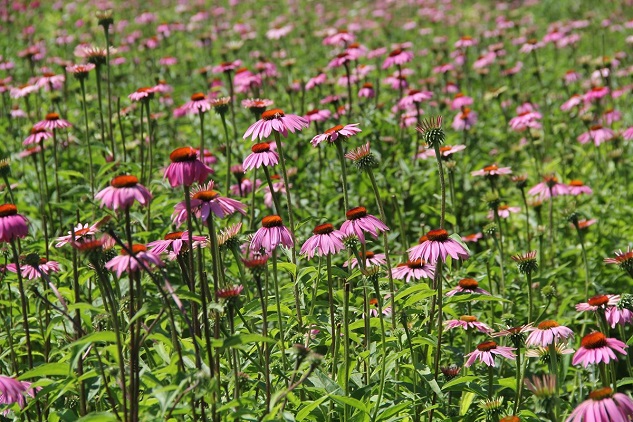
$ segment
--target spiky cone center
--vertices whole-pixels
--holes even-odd
[[[389,57],[394,57],[400,55],[403,51],[403,50],[399,48],[390,52]]]
[[[477,350],[481,351],[482,352],[487,352],[497,348],[497,343],[493,341],[488,341],[481,343],[477,346]]]
[[[254,259],[244,260],[243,262],[246,268],[247,268],[255,272],[258,271],[262,270],[266,267],[268,259],[266,258],[257,258],[259,259]]]
[[[484,172],[489,173],[493,171],[497,171],[499,168],[498,166],[493,164],[494,165],[490,165],[483,168]]]
[[[15,215],[19,212],[18,211],[16,206],[12,204],[2,204],[4,205],[0,205],[0,218],[3,217],[11,216]]]
[[[596,349],[601,348],[607,346],[607,339],[605,335],[599,332],[593,332],[583,337],[581,341],[581,346],[587,349]]]
[[[601,125],[594,125],[590,127],[590,131],[597,131],[602,129],[604,127]]]
[[[546,176],[544,179],[544,181],[549,188],[551,188],[557,184],[558,183],[558,179],[554,176]]]
[[[170,155],[170,159],[172,163],[188,162],[192,162],[196,160],[198,155],[196,150],[189,146],[187,147],[183,147],[175,149]]]
[[[446,367],[440,368],[444,376],[445,376],[447,380],[449,380],[453,379],[458,376],[461,369],[462,368],[460,368],[456,366],[448,366],[450,367]]]
[[[614,392],[610,387],[604,387],[597,390],[592,391],[589,395],[589,398],[595,401],[600,401],[604,399],[612,397]]]
[[[83,228],[74,232],[75,237],[79,236],[83,236],[90,232],[90,228]]]
[[[139,181],[137,177],[130,175],[122,175],[116,177],[112,179],[110,183],[112,187],[119,188],[127,188],[137,186]]]
[[[152,87],[141,87],[136,90],[137,93],[148,93],[148,97],[150,98],[153,97],[154,92]]]
[[[46,129],[42,128],[38,129],[33,128],[30,130],[30,134],[33,135],[35,135],[40,133],[47,132]]]
[[[182,239],[183,231],[175,231],[177,232],[172,232],[167,234],[164,236],[164,240],[178,240]]]
[[[569,183],[570,186],[579,187],[585,186],[581,180],[574,179],[576,180],[571,180]]]
[[[103,248],[103,241],[98,239],[84,241],[75,243],[74,246],[80,251],[86,253],[101,251]]]
[[[266,228],[279,227],[281,227],[283,224],[281,217],[277,215],[269,215],[271,216],[267,216],[262,219],[262,226]]]
[[[221,289],[217,291],[216,295],[218,298],[229,299],[233,299],[239,297],[241,290],[240,288],[236,286],[228,288],[222,289]]]
[[[261,114],[261,118],[264,120],[269,121],[271,120],[280,118],[285,116],[285,114],[283,110],[277,108],[265,111]]]
[[[60,117],[58,113],[49,113],[45,116],[45,120],[50,121],[55,121],[60,119]]]
[[[555,328],[560,326],[556,321],[552,320],[547,320],[538,324],[537,328],[540,330],[545,330]]]
[[[373,89],[373,84],[368,82],[362,85],[363,88],[366,88]]]
[[[375,254],[374,252],[370,251],[365,251],[365,258],[366,260],[370,260],[374,258]]]
[[[604,295],[598,295],[593,297],[592,297],[587,301],[589,305],[594,306],[602,306],[606,305],[609,301],[609,300],[608,296]]]
[[[376,298],[372,298],[371,300],[370,298],[369,304],[373,306],[377,306],[378,304],[378,299]]]
[[[192,197],[193,199],[197,199],[202,201],[205,202],[209,202],[215,199],[220,195],[218,191],[212,190],[201,190],[203,191],[196,192]]]
[[[314,228],[313,233],[313,234],[318,235],[324,235],[332,233],[334,229],[333,225],[329,223],[323,223],[325,224],[318,225]]]
[[[201,93],[195,93],[190,97],[191,101],[201,101],[205,99],[205,94]]]
[[[420,259],[418,259],[411,261],[407,261],[404,265],[411,269],[419,269],[423,268],[426,263],[424,260]]]
[[[346,216],[347,220],[355,220],[360,219],[367,216],[367,211],[365,207],[359,206],[361,207],[356,207],[351,209],[347,211]]]
[[[475,291],[479,286],[478,282],[474,279],[470,278],[464,278],[459,281],[458,284],[462,289],[470,290]]]
[[[448,240],[449,236],[448,232],[446,230],[442,229],[435,229],[437,230],[432,230],[428,232],[427,232],[426,236],[429,241],[434,241],[443,242],[447,240]]]
[[[251,149],[253,153],[262,153],[269,152],[270,150],[270,144],[265,142],[263,143],[258,143],[252,146]]]
[[[464,322],[470,323],[478,321],[476,316],[468,315],[462,315],[459,319]]]
[[[345,127],[342,125],[337,125],[333,127],[328,129],[324,132],[325,134],[330,135],[343,129]]]
[[[428,235],[424,235],[420,237],[418,241],[418,244],[421,244],[429,240],[430,239],[426,236]]]
[[[134,256],[141,252],[145,252],[147,251],[147,247],[145,245],[141,244],[133,244],[131,248],[131,252],[132,252]],[[120,253],[122,255],[129,255],[128,251],[126,249],[122,249]]]

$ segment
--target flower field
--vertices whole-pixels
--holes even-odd
[[[630,154],[633,137],[633,2],[404,0],[350,1],[165,0],[158,2],[97,0],[40,2],[0,1],[0,109],[0,253],[0,420],[120,422],[157,421],[364,421],[633,422],[633,230],[628,222],[633,209]]]

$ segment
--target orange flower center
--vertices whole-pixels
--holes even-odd
[[[442,146],[444,147],[440,147],[440,152],[442,153],[450,151],[453,148],[450,146]]]
[[[325,224],[318,225],[314,228],[313,233],[313,234],[318,235],[323,235],[331,233],[335,230],[332,224],[328,223],[323,223]]]
[[[479,351],[486,352],[497,348],[497,343],[493,341],[487,341],[478,345],[477,348]]]
[[[371,300],[370,298],[369,304],[373,306],[377,306],[378,304],[378,300],[376,298],[372,298]]]
[[[42,128],[40,129],[38,129],[32,128],[30,131],[31,134],[36,134],[46,132],[46,130]]]
[[[192,197],[193,199],[197,199],[202,201],[205,202],[209,202],[213,200],[219,196],[219,192],[212,190],[201,190],[203,191],[196,192]]]
[[[136,92],[140,93],[147,92],[153,93],[152,92],[152,87],[140,87],[142,88],[138,88]]]
[[[164,240],[177,240],[182,239],[183,231],[179,231],[175,232],[169,233],[164,236]]]
[[[447,240],[449,236],[447,231],[443,229],[435,229],[437,230],[432,230],[428,232],[427,233],[426,235],[429,241],[437,241],[442,242]]]
[[[17,214],[17,208],[15,205],[11,204],[2,204],[4,205],[0,205],[0,217],[5,217],[15,215]]]
[[[598,295],[593,297],[592,297],[588,300],[588,304],[592,306],[601,306],[606,305],[609,301],[609,300],[608,296],[604,295]]]
[[[477,317],[469,315],[464,315],[460,317],[460,320],[464,322],[475,322],[477,321]]]
[[[86,234],[90,231],[90,228],[83,228],[76,231],[75,232],[75,236],[82,236]]]
[[[427,236],[428,235],[424,235],[420,237],[418,241],[420,245],[421,244],[429,240]]]
[[[389,55],[389,57],[394,57],[402,53],[403,51],[403,50],[399,48],[400,49],[393,50]]]
[[[570,186],[574,186],[578,187],[583,186],[583,182],[580,180],[571,180],[569,184]]]
[[[590,131],[597,131],[602,129],[602,126],[600,125],[594,125],[590,127]]]
[[[592,391],[589,395],[589,398],[595,401],[599,401],[612,396],[613,394],[613,390],[609,387],[604,387],[597,390]]]
[[[365,253],[365,257],[366,261],[368,259],[373,259],[375,255],[375,253],[371,251],[366,251]]]
[[[201,93],[193,93],[195,94],[191,95],[191,101],[201,101],[205,99],[205,94]]]
[[[407,261],[407,263],[405,265],[409,267],[411,269],[419,269],[423,267],[426,263],[424,260],[420,259],[418,259],[411,261]]]
[[[49,113],[45,116],[45,120],[49,121],[53,121],[61,119],[60,118],[59,114],[55,113]]]
[[[474,290],[478,288],[478,283],[475,279],[469,278],[463,278],[465,279],[461,279],[458,283],[459,287],[469,290]]]
[[[500,205],[498,208],[498,210],[506,210],[510,207],[507,205]]]
[[[484,171],[487,172],[495,171],[499,169],[497,165],[491,165],[483,168]]]
[[[269,215],[271,216],[267,216],[262,219],[262,226],[266,228],[279,227],[283,225],[282,220],[280,216],[276,215]]]
[[[266,142],[262,143],[258,143],[254,145],[253,145],[251,149],[253,153],[262,153],[270,151],[270,147],[269,143],[264,143]]]
[[[581,341],[581,346],[587,349],[595,349],[607,346],[607,339],[605,335],[599,332],[594,332],[585,336]]]
[[[552,320],[547,320],[542,322],[536,327],[540,330],[545,330],[555,328],[560,326],[556,321]]]
[[[110,183],[112,187],[119,188],[124,188],[133,187],[137,185],[139,181],[137,177],[130,175],[122,175],[116,177],[112,179]]]
[[[286,116],[285,115],[283,111],[284,110],[278,109],[274,109],[268,110],[262,113],[261,118],[264,120],[271,120]]]
[[[368,88],[373,89],[373,84],[371,83],[364,83],[363,86],[363,88]]]
[[[334,133],[339,131],[345,127],[342,125],[337,125],[331,128],[326,130],[324,133],[330,135]]]
[[[175,149],[170,155],[170,159],[172,163],[185,162],[194,162],[197,158],[197,151],[189,146],[187,147],[183,147]]]
[[[147,247],[145,245],[141,244],[133,244],[131,250],[134,255],[135,255],[141,252],[145,252],[147,251]],[[121,251],[121,255],[129,255],[128,252],[124,249],[122,250]]]
[[[350,209],[346,214],[346,218],[349,220],[354,220],[362,218],[366,216],[367,216],[367,211],[365,207],[357,207]]]

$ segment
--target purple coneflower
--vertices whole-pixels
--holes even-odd
[[[479,294],[490,295],[489,292],[479,287],[479,283],[474,279],[470,278],[464,278],[459,281],[457,286],[448,292],[447,291],[446,296],[452,296],[463,293],[470,294],[474,293]]]
[[[463,315],[458,319],[445,321],[445,326],[446,330],[457,328],[461,328],[465,330],[474,329],[480,332],[488,334],[492,332],[492,329],[484,323],[478,321],[477,317],[469,315]]]
[[[615,136],[614,132],[610,128],[605,128],[600,125],[595,125],[590,127],[588,131],[583,133],[577,137],[578,142],[582,144],[590,143],[592,140],[595,146],[599,146],[603,143],[612,140]]]
[[[12,204],[4,204],[0,206],[0,242],[10,242],[18,238],[24,238],[28,233],[28,222],[25,217],[18,213],[18,210],[16,206]]]
[[[538,347],[536,346],[546,347],[558,340],[571,338],[574,334],[572,330],[567,327],[559,325],[556,321],[550,320],[542,321],[537,327],[530,327],[530,333],[526,341],[526,345],[529,347]]]
[[[397,48],[389,53],[388,57],[384,61],[382,65],[382,69],[386,69],[393,66],[401,66],[409,62],[413,59],[413,53],[409,51],[405,50],[401,48]]]
[[[497,212],[500,218],[507,218],[513,213],[517,213],[521,212],[521,208],[519,207],[511,207],[507,205],[503,204],[505,205],[500,205],[497,210]],[[495,218],[494,212],[493,210],[489,210],[487,217],[487,218],[491,220]]]
[[[289,130],[292,134],[296,131],[300,131],[305,128],[309,127],[309,122],[302,117],[290,114],[286,115],[281,109],[272,109],[266,111],[261,114],[261,119],[256,122],[249,127],[243,137],[245,139],[251,136],[251,140],[268,138],[271,134],[273,130],[287,137]]]
[[[495,176],[511,174],[512,171],[510,167],[499,167],[495,164],[484,167],[483,169],[472,172],[471,173],[472,176],[476,176],[495,177]]]
[[[593,391],[589,394],[589,399],[582,402],[579,406],[575,408],[565,422],[629,422],[633,417],[633,399],[622,393],[617,393],[608,387],[604,387]]]
[[[330,110],[326,109],[314,109],[309,111],[308,111],[304,117],[304,118],[310,122],[323,122],[330,118],[331,114],[332,114]]]
[[[337,253],[345,248],[343,241],[345,234],[338,230],[334,229],[333,225],[328,223],[318,225],[313,229],[313,234],[303,245],[299,254],[305,255],[310,260],[315,254],[319,256],[329,255]]]
[[[398,264],[396,267],[392,269],[392,278],[400,280],[404,279],[407,283],[413,280],[418,280],[422,278],[426,278],[433,279],[435,272],[435,267],[423,260],[419,259],[413,261],[409,260],[406,262]]]
[[[494,359],[495,354],[508,359],[515,359],[516,355],[512,352],[517,349],[510,347],[498,346],[496,342],[492,341],[485,341],[487,342],[480,343],[476,349],[476,350],[463,357],[468,358],[464,366],[469,368],[477,359],[489,366],[495,367]]]
[[[283,224],[281,217],[277,215],[270,215],[262,218],[262,227],[255,232],[251,241],[250,249],[257,252],[263,249],[268,252],[271,252],[279,246],[283,246],[287,248],[293,248],[294,242],[291,233]]]
[[[421,259],[431,263],[435,263],[439,260],[446,261],[446,257],[450,255],[454,259],[466,259],[470,256],[468,250],[459,242],[450,238],[448,232],[443,229],[430,230],[426,235],[421,238],[421,242],[408,250],[410,260]]]
[[[214,181],[209,181],[207,185],[203,185],[192,191],[190,203],[191,211],[196,217],[201,218],[205,225],[211,213],[215,214],[218,218],[223,218],[236,212],[246,215],[246,205],[236,200],[229,198],[220,196],[219,192],[214,190]],[[177,227],[187,220],[187,213],[186,202],[182,201],[175,206],[172,216],[172,221]]]
[[[170,252],[177,256],[182,252],[186,251],[190,249],[188,244],[189,238],[188,231],[178,231],[166,234],[163,239],[154,241],[147,244],[149,251],[158,254],[165,252]],[[192,237],[194,248],[198,247],[205,243],[208,239],[204,236],[193,235]]]
[[[213,171],[201,161],[198,158],[198,151],[191,147],[182,147],[174,150],[170,155],[171,164],[164,170],[164,177],[169,180],[171,187],[182,186],[191,186],[194,182],[203,183],[206,179]]]
[[[53,137],[52,133],[43,128],[39,129],[32,128],[29,135],[23,142],[23,145],[26,146],[33,144],[39,144],[40,142]]]
[[[121,250],[120,254],[109,261],[105,265],[106,268],[116,272],[117,277],[121,276],[123,272],[135,272],[143,268],[138,261],[142,262],[148,269],[151,265],[162,266],[164,265],[157,253],[150,251],[148,251],[146,246],[141,244],[135,244],[130,248],[134,256],[135,257],[130,256],[125,249]]]
[[[134,92],[129,95],[128,98],[133,101],[136,102],[148,101],[154,97],[155,89],[152,87],[141,87]]]
[[[361,98],[374,98],[375,96],[375,92],[374,87],[372,83],[364,83],[358,92],[358,97]]]
[[[139,184],[138,178],[131,175],[121,175],[112,179],[109,186],[99,192],[95,195],[95,199],[101,200],[101,207],[105,206],[115,211],[121,208],[127,208],[131,207],[135,200],[144,206],[148,204],[152,196],[148,190],[143,185]]]
[[[34,124],[33,128],[37,130],[40,129],[50,130],[67,128],[73,126],[69,122],[65,120],[60,118],[59,114],[55,113],[48,113],[45,117],[45,119],[41,121]]]
[[[591,195],[593,192],[591,188],[583,184],[584,183],[580,180],[571,180],[568,185],[568,194],[570,195],[577,196],[582,194]]]
[[[603,362],[607,364],[612,360],[618,360],[614,352],[626,355],[626,349],[628,346],[623,342],[614,338],[608,338],[603,334],[599,332],[593,332],[581,338],[581,346],[575,354],[572,360],[572,365],[581,364],[586,368],[590,364],[597,364]]]
[[[262,166],[273,166],[278,165],[279,157],[276,151],[271,151],[270,144],[266,142],[254,144],[251,148],[252,152],[245,158],[243,164],[244,171],[259,168]]]
[[[74,237],[75,241],[79,241],[87,237],[91,237],[98,233],[99,231],[98,227],[99,223],[95,223],[91,225],[87,224],[83,224],[79,223],[74,229]],[[59,237],[55,240],[58,242],[55,247],[59,248],[73,241],[73,232],[69,231],[68,235]]]
[[[453,154],[460,151],[466,149],[466,145],[457,145],[453,146],[449,145],[444,145],[440,147],[440,155],[443,159],[447,159]],[[429,158],[433,159],[436,157],[435,152],[433,148],[425,148],[416,154],[416,158],[425,159]]]
[[[40,278],[42,274],[48,275],[51,273],[56,273],[60,271],[60,266],[58,262],[54,261],[48,261],[46,258],[40,257],[36,254],[29,254],[25,259],[24,264],[20,265],[20,274],[30,280],[36,279]],[[11,272],[17,273],[17,268],[15,263],[10,263],[6,265],[6,269]]]
[[[365,251],[364,255],[365,267],[385,265],[386,261],[386,255],[382,253],[375,253],[371,251]],[[343,264],[343,267],[348,267],[348,264],[353,269],[359,266],[357,258],[352,258]],[[362,252],[360,255],[363,256]]]
[[[16,402],[22,410],[26,404],[25,394],[33,398],[34,398],[37,391],[42,387],[32,388],[30,382],[22,381],[2,375],[0,375],[0,404],[6,405],[10,405]],[[3,412],[6,417],[8,409]]]
[[[181,107],[185,112],[195,114],[203,113],[209,111],[211,108],[211,104],[210,102],[203,93],[195,93],[190,97],[190,101],[186,103]]]
[[[453,129],[457,131],[467,131],[475,125],[477,121],[477,113],[473,112],[470,108],[464,107],[455,117],[452,124]]]
[[[341,226],[340,230],[346,235],[356,235],[361,243],[365,245],[365,237],[364,233],[368,232],[372,237],[377,238],[379,232],[390,230],[383,222],[374,216],[367,213],[367,209],[361,206],[350,209],[346,214],[346,221]]]
[[[539,200],[549,199],[548,198],[562,195],[566,195],[569,193],[569,189],[567,185],[558,182],[558,180],[555,176],[549,175],[544,177],[542,182],[536,185],[528,191],[528,194],[537,196]]]
[[[355,124],[339,125],[333,127],[327,130],[323,133],[315,136],[311,141],[311,144],[315,147],[319,145],[322,142],[326,141],[332,143],[339,139],[343,141],[352,136],[362,131],[357,126],[360,124],[356,123]]]

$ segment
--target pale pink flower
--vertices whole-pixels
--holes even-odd
[[[309,127],[309,122],[305,118],[295,115],[290,114],[286,115],[281,109],[272,109],[263,112],[260,119],[249,127],[243,137],[245,139],[251,136],[251,140],[268,138],[271,135],[272,131],[276,131],[285,137],[287,137],[289,131],[293,133],[297,132]]]
[[[583,337],[581,341],[581,346],[574,355],[572,362],[573,365],[582,364],[585,368],[590,364],[597,364],[602,363],[607,364],[613,360],[618,360],[614,352],[617,352],[623,355],[627,354],[625,349],[628,347],[624,342],[614,338],[607,338],[603,333],[597,332],[593,332]]]
[[[494,359],[496,355],[509,359],[515,359],[516,355],[512,352],[517,349],[510,347],[498,346],[497,343],[493,341],[488,341],[481,343],[477,346],[476,350],[463,357],[468,358],[464,366],[469,368],[477,359],[489,366],[494,367],[495,365]]]
[[[567,327],[559,325],[556,321],[550,320],[542,321],[537,327],[532,327],[529,329],[530,333],[526,341],[526,345],[529,347],[535,347],[537,346],[546,347],[552,343],[559,340],[572,338],[574,335],[573,331]]]

